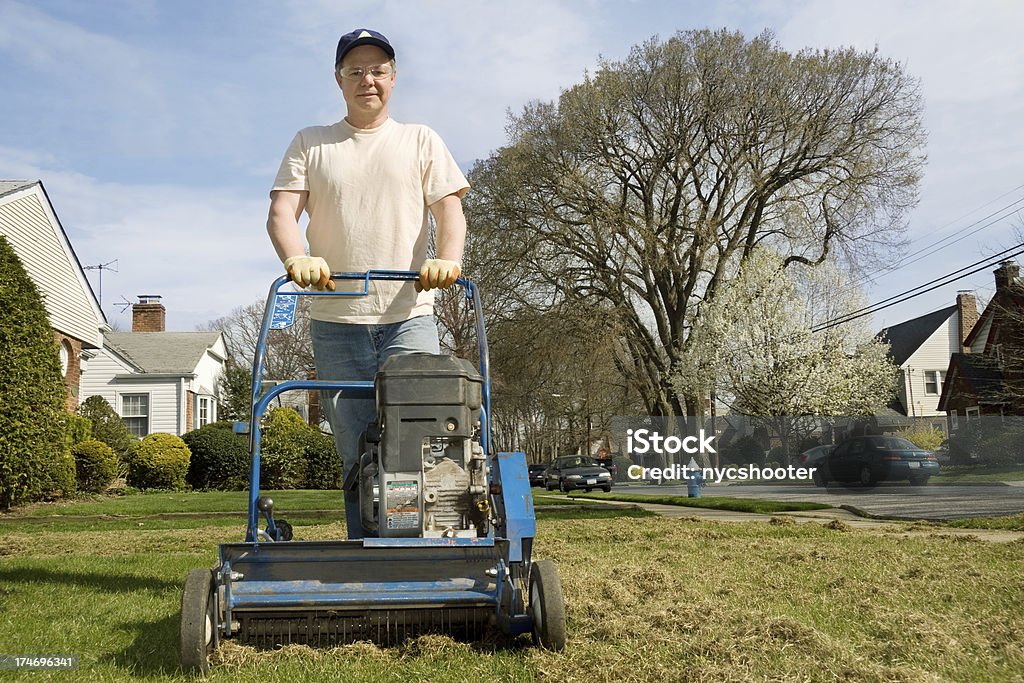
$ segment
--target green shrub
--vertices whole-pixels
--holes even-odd
[[[264,416],[262,428],[260,473],[261,489],[294,489],[305,485],[307,468],[303,438],[309,429],[298,413],[292,408],[275,408]]]
[[[74,456],[69,448],[61,448],[59,452],[50,463],[42,480],[41,491],[43,496],[50,499],[54,498],[70,496],[76,492],[76,468]]]
[[[108,445],[119,457],[124,458],[130,455],[138,443],[138,437],[131,433],[122,419],[102,396],[96,395],[87,398],[79,408],[79,415],[89,420],[92,426],[92,438],[102,441]]]
[[[722,448],[720,453],[723,463],[734,465],[750,465],[763,466],[765,461],[765,455],[760,443],[752,436],[744,436]]]
[[[775,466],[781,466],[782,463],[788,461],[787,451],[786,447],[781,445],[771,448],[765,459],[764,465],[772,464]]]
[[[613,458],[613,463],[617,466],[616,481],[632,481],[629,477],[629,468],[633,466],[634,462],[628,456],[622,455],[615,455]]]
[[[61,371],[58,347],[48,320],[42,296],[5,237],[0,234],[0,390],[4,394],[0,404],[0,507],[6,508],[59,491],[74,490],[73,462],[68,480],[69,454],[65,448],[66,408],[67,391]]]
[[[209,424],[199,429],[187,433],[181,437],[192,453],[185,481],[195,490],[240,490],[247,487],[250,469],[250,456],[247,437],[231,432],[230,423],[219,422]]]
[[[174,435],[162,433],[154,433],[143,438],[132,452],[129,459],[128,484],[141,489],[164,489],[181,490],[185,488],[185,476],[188,470],[190,458],[190,451],[182,439]]]
[[[102,493],[108,488],[117,474],[118,468],[118,458],[112,449],[102,441],[90,439],[76,444],[71,451],[74,457],[77,485],[80,491],[96,493]]]
[[[307,427],[306,433],[300,437],[300,442],[303,447],[306,461],[306,479],[303,487],[309,489],[340,489],[342,484],[343,464],[340,456],[337,451],[333,436],[326,434],[315,428]]]
[[[894,436],[905,438],[920,448],[929,451],[934,451],[940,448],[946,438],[944,432],[929,425],[918,425],[896,432]]]
[[[1024,454],[1022,450],[1024,442],[1024,429],[1006,427],[996,431],[979,442],[977,463],[996,466],[1024,464]]]
[[[88,419],[75,415],[66,415],[65,445],[70,449],[76,445],[92,438],[92,427],[91,423]]]

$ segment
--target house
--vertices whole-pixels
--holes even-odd
[[[165,332],[166,310],[159,296],[143,295],[133,307],[132,333],[107,333],[104,346],[90,364],[82,379],[82,396],[101,395],[109,402],[134,434],[142,437],[155,431],[179,435],[217,420],[220,378],[227,358],[225,343],[221,332]]]
[[[996,286],[994,295],[972,331],[965,340],[964,348],[951,356],[947,370],[947,381],[937,407],[948,414],[950,430],[955,431],[963,422],[989,415],[1006,416],[1024,416],[1024,284],[1019,277],[1019,267],[1014,261],[1004,261],[994,272]]]
[[[45,309],[59,350],[62,369],[67,389],[66,406],[69,412],[74,413],[79,405],[81,376],[90,361],[103,346],[103,336],[110,328],[59,219],[41,181],[17,180],[0,180],[0,234],[5,236],[43,296]]]
[[[880,428],[898,428],[923,423],[945,431],[947,418],[938,404],[945,385],[951,356],[962,352],[978,320],[977,302],[973,292],[960,291],[955,304],[882,330],[877,336],[890,344],[890,356],[899,369],[896,398],[876,419]]]

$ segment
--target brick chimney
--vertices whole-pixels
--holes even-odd
[[[966,346],[965,341],[980,317],[979,316],[975,294],[971,291],[958,291],[956,302],[958,311],[959,327],[959,342],[962,352],[967,353],[970,349]]]
[[[156,295],[139,295],[139,302],[132,306],[133,313],[132,320],[132,332],[165,332],[166,309],[160,300],[162,296]]]
[[[1002,261],[999,268],[994,271],[996,287],[997,291],[1004,289],[1011,285],[1015,284],[1019,275],[1019,266],[1012,260]]]

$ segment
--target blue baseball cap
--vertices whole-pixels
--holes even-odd
[[[373,45],[383,49],[392,60],[395,56],[395,51],[386,37],[382,34],[376,31],[368,29],[357,29],[342,36],[339,41],[337,48],[335,66],[339,64],[347,53],[352,49],[361,45]]]

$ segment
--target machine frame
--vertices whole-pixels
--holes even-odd
[[[531,490],[524,453],[494,453],[491,437],[490,375],[487,339],[479,291],[471,279],[457,279],[475,313],[479,352],[479,370],[483,380],[479,440],[487,459],[491,523],[486,535],[469,538],[366,538],[357,540],[287,541],[283,523],[275,524],[272,501],[260,494],[261,420],[274,398],[289,390],[339,390],[343,398],[375,398],[374,382],[335,382],[323,380],[287,380],[263,389],[268,335],[273,327],[288,327],[289,296],[363,296],[369,292],[371,280],[416,281],[418,273],[411,271],[373,270],[363,273],[334,273],[332,280],[363,281],[362,291],[285,290],[287,275],[274,280],[268,295],[253,364],[250,432],[251,466],[245,542],[221,544],[217,567],[190,571],[183,591],[180,628],[180,659],[184,671],[208,672],[209,658],[222,639],[235,638],[259,645],[274,646],[290,642],[331,645],[363,638],[393,642],[426,629],[478,637],[482,628],[495,626],[509,637],[532,632],[536,644],[559,651],[565,644],[564,600],[556,566],[549,561],[532,561],[532,544],[536,528]],[[259,529],[261,512],[267,523],[266,530]]]

